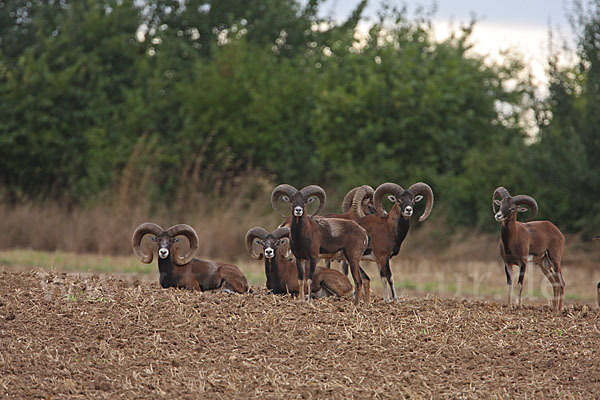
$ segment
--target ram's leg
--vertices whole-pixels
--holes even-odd
[[[354,290],[354,302],[355,306],[358,306],[360,300],[360,296],[363,283],[361,276],[361,271],[360,266],[356,260],[350,258],[346,255],[349,263],[350,269],[354,282],[355,289]]]
[[[387,281],[389,285],[392,296],[392,301],[397,301],[397,296],[394,285],[394,280],[392,274],[390,262],[390,257],[386,258],[385,270]]]
[[[309,261],[309,269],[307,275],[307,281],[309,297],[308,298],[309,303],[312,303],[312,298],[311,293],[313,292],[312,283],[313,278],[316,267],[316,263],[317,259],[311,257]]]
[[[554,310],[557,306],[558,285],[558,283],[555,279],[554,275],[550,269],[552,267],[549,259],[545,255],[538,264],[540,268],[551,284],[553,289],[553,295],[552,304]]]
[[[296,264],[298,273],[298,299],[303,301],[304,297],[304,275],[305,277],[304,270],[303,261],[297,258],[296,260]]]
[[[507,295],[507,303],[509,308],[512,308],[512,265],[505,264],[505,270],[507,281],[508,290]]]
[[[557,306],[555,311],[559,312],[563,309],[564,298],[565,282],[562,273],[560,261],[560,257],[556,254],[548,254],[548,259],[550,262],[552,267],[552,271],[557,288],[557,295],[558,293],[557,302]]]
[[[526,271],[526,266],[527,266],[526,262],[521,262],[518,281],[518,298],[517,303],[518,307],[521,307],[522,297],[522,293],[524,276]]]
[[[383,292],[383,297],[385,302],[389,302],[389,298],[387,281],[386,280],[384,268],[378,265],[379,269],[379,273],[382,284]]]
[[[382,284],[383,296],[385,302],[390,302],[390,297],[388,289],[388,283],[387,278],[386,267],[387,257],[376,257],[374,261],[376,262]]]
[[[343,274],[347,277],[349,272],[347,260],[343,260],[342,263],[342,270]]]
[[[364,295],[365,301],[367,305],[370,305],[370,279],[368,275],[367,275],[359,264],[359,271],[363,284]]]

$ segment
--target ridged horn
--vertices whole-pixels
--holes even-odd
[[[538,207],[537,203],[533,197],[526,195],[519,195],[512,197],[512,199],[515,205],[525,205],[530,207],[531,209],[531,214],[528,220],[532,220],[536,216],[538,211]]]
[[[290,233],[290,228],[286,226],[287,227],[281,227],[272,232],[271,235],[272,236],[276,239],[280,239],[284,237],[289,237]]]
[[[345,196],[342,202],[342,213],[345,213],[352,207],[354,198],[356,193],[361,187],[359,187],[361,186],[350,189]]]
[[[373,202],[376,209],[378,213],[381,217],[387,217],[387,212],[383,208],[381,200],[385,194],[392,194],[400,192],[404,190],[400,185],[394,183],[388,182],[382,184],[378,186],[374,193],[373,198]]]
[[[263,256],[262,252],[259,254],[254,251],[253,244],[254,239],[258,238],[264,240],[268,233],[264,228],[260,227],[254,227],[249,230],[246,235],[245,238],[246,247],[251,257],[257,260],[261,260]],[[279,228],[282,229],[284,228]]]
[[[196,231],[190,226],[186,224],[178,224],[173,226],[167,230],[167,234],[173,237],[180,235],[184,236],[188,239],[190,248],[189,253],[182,257],[179,257],[177,249],[174,250],[172,259],[173,263],[180,266],[188,263],[192,260],[196,253],[199,247],[199,240]]]
[[[148,264],[152,262],[153,258],[153,249],[150,247],[147,248],[145,252],[141,249],[141,241],[143,237],[147,234],[151,234],[155,236],[159,235],[164,231],[163,228],[156,224],[148,222],[139,225],[135,230],[132,237],[132,248],[134,253],[142,263]]]
[[[360,218],[365,216],[363,209],[363,202],[365,198],[372,199],[374,194],[374,190],[371,186],[367,185],[361,185],[356,192],[353,199],[352,205],[353,213]]]
[[[290,229],[289,227],[285,226],[286,227],[281,227],[272,232],[270,235],[277,239],[287,238],[288,239],[286,244],[282,248],[280,245],[280,249],[282,249],[284,257],[288,257],[291,255],[291,251],[289,243]]]
[[[503,187],[499,187],[495,189],[492,199],[492,209],[494,214],[495,214],[499,211],[496,209],[495,199],[499,196],[500,196],[502,201],[505,197],[510,197],[510,195],[507,189]]]
[[[320,186],[316,185],[310,185],[305,187],[300,190],[305,199],[307,199],[312,196],[316,196],[319,200],[320,203],[318,208],[312,216],[313,216],[319,213],[321,209],[325,206],[326,200],[326,194],[324,190]]]
[[[423,182],[419,182],[410,186],[408,190],[409,190],[418,195],[423,195],[426,200],[426,206],[424,211],[421,217],[420,216],[418,222],[424,221],[430,214],[433,207],[434,201],[434,197],[433,192],[430,186]]]
[[[280,215],[285,218],[286,216],[280,212],[277,206],[277,202],[280,197],[284,195],[288,196],[290,199],[299,191],[294,187],[287,184],[281,184],[274,189],[271,196],[271,203],[274,210]]]

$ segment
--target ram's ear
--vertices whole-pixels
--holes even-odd
[[[284,195],[280,197],[282,198],[281,199],[285,202],[290,203],[290,198],[288,196]]]
[[[419,202],[420,201],[424,198],[423,195],[417,195],[415,198],[415,202]]]
[[[315,197],[311,197],[305,202],[307,203],[311,203],[315,201]]]
[[[518,206],[517,208],[517,212],[525,212],[529,210],[526,207],[522,206]]]
[[[391,202],[396,202],[396,197],[392,195],[389,195],[388,198]]]
[[[497,199],[494,200],[494,205],[495,203],[498,207],[499,206],[501,205],[501,201]]]

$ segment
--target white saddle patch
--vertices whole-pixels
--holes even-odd
[[[337,237],[341,235],[342,231],[340,224],[339,224],[334,221],[323,218],[324,219],[316,219],[315,222],[325,229],[327,229],[331,235],[333,237]]]

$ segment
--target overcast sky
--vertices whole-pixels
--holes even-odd
[[[537,26],[545,29],[549,18],[566,26],[566,6],[570,7],[571,2],[566,2],[562,0],[450,0],[439,0],[434,3],[437,4],[437,18],[448,21],[452,18],[459,21],[468,21],[473,12],[487,21],[500,24],[513,25]],[[322,8],[326,13],[331,12],[334,16],[342,18],[348,15],[354,7],[358,4],[359,0],[326,0]],[[411,11],[420,5],[428,8],[435,2],[429,1],[405,0],[392,0],[388,3],[400,6],[406,3]],[[366,15],[375,16],[380,2],[376,0],[371,0],[368,5]]]
[[[568,40],[572,37],[567,15],[573,1],[557,0],[438,0],[437,11],[433,18],[436,36],[440,39],[447,37],[451,24],[466,23],[470,21],[473,14],[477,17],[477,22],[472,36],[475,51],[488,55],[492,58],[500,58],[500,51],[508,48],[520,51],[531,68],[539,84],[544,85],[546,81],[544,70],[548,52],[548,27],[558,28],[560,34]],[[346,19],[360,0],[326,0],[321,8],[324,13],[340,20]],[[405,0],[389,0],[389,3],[399,6],[408,5],[409,15],[413,15],[417,6],[423,6],[427,9],[431,8],[433,1]],[[365,15],[375,21],[380,4],[380,0],[370,0]]]

